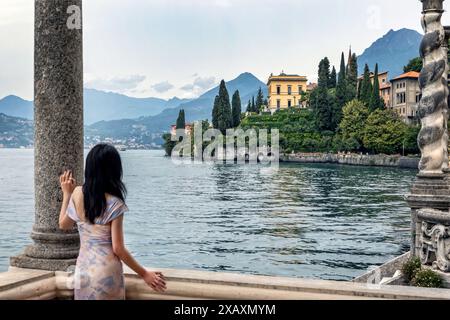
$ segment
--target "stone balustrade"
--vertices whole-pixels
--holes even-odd
[[[302,300],[389,299],[450,299],[450,289],[435,289],[400,286],[370,285],[363,283],[266,276],[262,276],[189,270],[160,269],[167,277],[167,291],[161,295],[150,288],[135,274],[129,270],[125,271],[126,290],[127,300],[176,300],[181,299],[194,300],[198,299],[247,300]],[[12,268],[8,272],[0,273],[0,300],[8,299],[33,300],[73,299],[72,277],[70,273],[58,271],[48,271]]]

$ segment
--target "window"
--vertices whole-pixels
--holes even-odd
[[[281,87],[279,86],[277,86],[277,95],[280,95],[281,93]]]
[[[281,102],[278,98],[277,103],[277,109],[280,109]]]
[[[298,91],[300,95],[303,91],[303,88],[300,84],[300,86],[298,86]]]
[[[289,85],[288,88],[288,95],[291,95],[292,93],[292,86]]]
[[[288,100],[288,106],[289,108],[293,105],[292,104],[291,100]]]

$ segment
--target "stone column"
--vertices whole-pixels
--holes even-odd
[[[10,259],[11,266],[26,268],[53,270],[65,270],[71,265],[75,264],[79,248],[79,237],[76,229],[65,233],[58,228],[59,214],[62,196],[59,186],[59,174],[65,169],[73,170],[77,183],[83,183],[83,57],[81,20],[82,0],[35,0],[35,35],[34,72],[35,96],[34,100],[35,138],[35,148],[34,152],[35,170],[34,182],[35,186],[35,221],[31,235],[34,243],[25,249],[22,255]]]
[[[411,254],[420,257],[423,264],[430,264],[437,268],[436,261],[440,251],[437,233],[443,233],[441,238],[445,237],[445,230],[450,223],[449,209],[450,205],[450,186],[449,175],[447,120],[448,122],[448,101],[449,91],[447,82],[448,66],[448,48],[445,42],[446,37],[444,29],[441,23],[441,19],[443,12],[443,0],[421,0],[423,4],[423,14],[422,23],[425,33],[420,48],[420,53],[424,63],[419,79],[419,84],[422,91],[422,98],[419,104],[418,111],[422,127],[418,139],[418,143],[422,152],[422,156],[419,167],[420,171],[410,193],[406,198],[408,203],[412,210],[411,237]]]

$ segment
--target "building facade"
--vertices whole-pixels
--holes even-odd
[[[302,100],[303,96],[307,90],[307,79],[305,76],[293,75],[289,75],[282,72],[279,76],[270,75],[267,85],[268,87],[268,109],[272,112],[293,107],[305,107]]]
[[[418,79],[420,74],[412,71],[403,74],[391,80],[391,102],[389,106],[408,123],[413,123],[417,121],[417,116],[418,104],[421,98],[421,91],[419,87]]]

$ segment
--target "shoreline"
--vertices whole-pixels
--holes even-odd
[[[346,153],[294,153],[292,154],[284,154],[280,155],[280,162],[289,163],[310,163],[337,164],[359,166],[386,167],[390,167],[406,169],[418,169],[420,158],[418,157],[412,157],[397,155],[385,155],[381,154],[373,155],[364,154]]]

